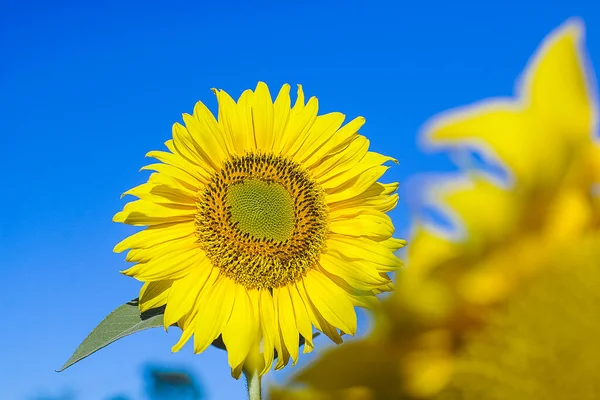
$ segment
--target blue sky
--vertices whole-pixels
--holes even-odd
[[[95,325],[112,309],[136,296],[141,284],[118,273],[125,265],[122,255],[112,254],[112,246],[134,230],[110,221],[123,204],[119,194],[144,181],[147,175],[137,171],[149,161],[143,157],[148,150],[159,149],[170,136],[170,127],[200,99],[215,111],[216,102],[209,88],[219,87],[236,96],[262,79],[276,92],[282,83],[303,84],[307,94],[319,97],[321,112],[340,111],[352,118],[361,114],[368,119],[362,133],[370,137],[372,148],[401,160],[386,176],[387,181],[401,181],[401,204],[392,214],[400,236],[406,236],[418,186],[413,178],[416,174],[453,169],[446,155],[422,153],[415,143],[420,126],[435,113],[487,97],[511,95],[516,78],[543,37],[571,16],[581,16],[587,25],[587,45],[593,65],[600,66],[600,5],[588,0],[552,1],[507,1],[339,2],[311,1],[284,5],[280,2],[126,2],[39,2],[3,0],[0,4],[0,117],[2,189],[0,199],[0,270],[3,276],[0,291],[4,325],[0,333],[0,384],[3,399],[27,399],[36,394],[60,394],[69,389],[81,399],[104,399],[123,392],[141,400],[140,373],[146,361],[193,368],[213,399],[244,398],[244,383],[230,378],[225,354],[216,348],[194,357],[190,345],[174,356],[169,351],[178,336],[175,329],[169,335],[158,329],[132,336],[114,344],[61,374],[54,372]],[[268,379],[282,380],[306,361],[307,356],[296,368],[274,374]]]

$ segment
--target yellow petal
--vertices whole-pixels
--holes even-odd
[[[326,190],[326,200],[327,204],[349,199],[359,195],[369,189],[386,171],[390,167],[382,166],[378,166],[370,169],[355,177],[339,186],[338,187]]]
[[[324,274],[346,293],[353,306],[356,306],[372,310],[377,309],[381,304],[375,295],[372,290],[363,290],[355,288],[338,276],[332,274],[320,267],[319,271],[320,271]]]
[[[307,291],[303,282],[299,282],[296,286],[299,294],[306,307],[307,312],[312,323],[318,330],[322,332],[334,342],[334,343],[339,344],[343,342],[341,337],[336,328],[327,322],[321,314],[317,307],[311,302],[310,297]]]
[[[322,177],[320,182],[322,187],[327,190],[341,186],[345,183],[351,181],[358,176],[371,169],[372,168],[377,167],[388,161],[393,161],[397,163],[396,159],[373,152],[368,152],[355,166],[348,170],[341,170],[336,174],[330,177],[331,178]]]
[[[564,135],[564,140],[589,142],[592,128],[592,113],[596,111],[592,101],[582,56],[580,52],[583,25],[577,20],[570,20],[546,38],[530,65],[526,74],[524,85],[524,96],[531,98],[531,111],[555,130],[557,135]]]
[[[172,352],[177,352],[188,342],[192,335],[193,335],[196,323],[196,313],[193,309],[189,314],[184,317],[182,323],[179,324],[182,330],[182,334],[180,338],[176,344],[172,348]]]
[[[284,286],[285,287],[273,289],[273,298],[277,313],[277,318],[283,338],[283,343],[288,350],[295,366],[298,359],[299,335],[296,325],[294,311],[288,287]]]
[[[304,104],[304,96],[300,84],[298,87],[298,97],[296,102],[290,113],[284,134],[282,154],[295,154],[302,145],[317,117],[318,107],[318,101],[315,97],[311,97],[305,107]]]
[[[524,170],[527,166],[521,165],[528,160],[519,154],[514,154],[515,143],[519,143],[519,147],[531,148],[531,144],[523,145],[531,138],[530,134],[533,130],[531,123],[522,113],[518,105],[506,100],[495,100],[473,105],[435,118],[428,125],[424,135],[427,141],[433,146],[461,145],[466,144],[496,155],[509,165],[511,169]]]
[[[206,180],[203,176],[197,175],[192,172],[182,170],[178,167],[169,164],[155,163],[141,167],[140,171],[146,170],[158,172],[160,176],[166,176],[170,178],[175,179],[178,183],[186,188],[197,192],[198,188],[202,187],[206,184]]]
[[[463,250],[457,243],[450,238],[439,234],[439,233],[421,225],[417,225],[414,230],[408,252],[407,258],[411,264],[411,273],[402,275],[400,282],[409,286],[416,286],[422,278],[428,275],[434,269],[445,264],[449,261],[460,257]]]
[[[367,154],[370,142],[366,137],[360,135],[356,135],[348,142],[347,146],[335,153],[326,155],[319,163],[315,163],[311,168],[315,177],[319,182],[327,180],[341,172],[349,170],[362,160],[366,154]]]
[[[178,208],[182,209],[186,208],[197,208],[197,194],[190,195],[188,192],[166,184],[157,184],[152,182],[148,182],[137,186],[123,193],[122,197],[126,195],[130,195],[135,196],[141,199],[165,206],[165,207]]]
[[[439,199],[444,211],[453,218],[456,226],[460,229],[459,237],[469,237],[469,247],[474,248],[485,246],[509,236],[518,229],[521,223],[523,202],[518,193],[502,188],[483,178],[474,177],[469,181],[459,180],[449,180],[435,192],[435,198]]]
[[[333,135],[331,139],[313,154],[310,158],[305,161],[306,165],[314,168],[316,173],[319,174],[319,169],[316,163],[321,163],[322,158],[329,154],[335,153],[339,146],[347,147],[352,139],[358,136],[358,131],[366,121],[364,117],[357,117],[342,127]]]
[[[439,354],[431,352],[416,352],[405,357],[402,373],[403,376],[404,390],[417,398],[428,398],[434,396],[450,382],[455,363],[451,355],[445,354]]]
[[[250,90],[245,91],[240,98],[238,104],[223,90],[213,90],[217,98],[219,106],[218,113],[218,123],[225,135],[228,135],[235,149],[236,154],[242,154],[254,148],[253,138],[254,136],[251,130],[251,103],[249,98],[252,94]]]
[[[303,280],[306,291],[312,304],[318,309],[320,313],[326,321],[335,327],[337,327],[346,333],[353,335],[356,333],[356,329],[357,321],[355,312],[351,303],[343,291],[328,278],[322,274],[313,270],[308,272]]]
[[[275,366],[275,370],[279,370],[283,368],[289,363],[290,355],[288,350],[284,343],[281,340],[282,336],[283,338],[283,333],[281,331],[281,326],[278,326],[278,338],[280,338],[280,344],[278,350],[278,358]]]
[[[289,155],[290,156],[300,163],[304,163],[306,159],[312,156],[314,152],[321,148],[326,143],[330,140],[331,136],[333,136],[343,122],[345,116],[337,112],[317,116],[310,129],[307,133],[301,146],[295,153],[290,152]]]
[[[340,215],[344,215],[346,211],[351,212],[352,209],[366,208],[365,209],[369,208],[383,212],[388,212],[394,208],[398,201],[398,194],[386,195],[371,195],[372,193],[369,188],[362,194],[349,199],[329,204],[331,214],[339,212]],[[383,186],[377,183],[375,184],[379,186]]]
[[[114,246],[113,252],[120,253],[129,248],[147,248],[162,243],[167,242],[188,236],[195,232],[194,221],[188,222],[179,222],[156,225],[151,226],[126,238]]]
[[[164,326],[166,328],[178,321],[186,314],[190,312],[193,308],[197,298],[205,286],[211,286],[216,278],[213,268],[207,258],[205,261],[191,269],[190,273],[182,279],[176,280],[172,284],[164,316]]]
[[[264,367],[261,372],[261,376],[271,368],[274,358],[274,347],[278,346],[277,344],[278,340],[277,340],[275,312],[272,295],[267,291],[259,291],[259,302],[260,324],[261,329],[264,340],[263,350],[264,362]]]
[[[203,290],[196,303],[196,308],[197,312],[194,336],[194,352],[197,354],[203,352],[221,333],[231,314],[233,306],[234,298],[233,294],[235,290],[235,284],[230,279],[223,276],[219,276],[213,285]]]
[[[199,145],[186,127],[178,123],[174,123],[172,128],[173,136],[173,144],[175,149],[175,153],[179,155],[191,164],[198,165],[200,168],[212,173],[215,170],[219,160],[212,160]],[[187,118],[192,119],[188,114]]]
[[[574,155],[579,147],[590,142],[595,109],[587,86],[586,77],[578,47],[581,28],[577,23],[571,22],[560,28],[546,40],[526,70],[519,99],[513,100],[499,100],[482,102],[434,119],[426,131],[426,136],[433,145],[470,145],[497,156],[505,163],[517,182],[522,185],[550,188],[560,184]]]
[[[153,259],[146,263],[140,263],[122,272],[124,275],[131,276],[142,281],[155,281],[167,279],[173,280],[182,278],[188,274],[193,267],[198,265],[206,256],[203,251],[196,247],[190,247],[188,248],[180,249]]]
[[[150,157],[169,165],[194,176],[199,182],[206,182],[211,176],[211,172],[203,167],[188,161],[179,155],[167,152],[159,151],[151,151],[146,154],[146,157]]]
[[[337,391],[357,386],[366,386],[377,390],[377,395],[371,399],[398,399],[398,379],[397,370],[391,366],[397,365],[396,353],[383,346],[365,340],[356,340],[330,349],[293,377],[293,381],[307,384],[311,387],[331,394]],[[365,397],[352,397],[332,396],[328,399],[365,399]]]
[[[167,301],[173,281],[169,280],[162,280],[164,281],[148,282],[144,283],[140,292],[139,301],[139,308],[142,313],[151,309],[163,306]]]
[[[406,246],[407,245],[407,241],[403,239],[394,238],[390,238],[385,240],[379,243],[385,246],[389,249],[394,252]]]
[[[214,130],[209,129],[206,124],[189,114],[183,114],[183,119],[194,145],[194,149],[203,162],[209,165],[216,170],[220,168],[225,160],[229,158],[229,153],[224,142],[222,133],[217,127],[213,127]]]
[[[133,249],[129,251],[126,257],[126,261],[131,262],[140,262],[144,263],[167,254],[172,254],[176,252],[189,249],[194,248],[197,241],[197,239],[193,233],[181,238],[175,240],[163,242],[150,247]]]
[[[330,209],[329,214],[330,219],[334,220],[352,218],[360,215],[385,213],[396,207],[398,200],[398,194],[394,194],[390,196],[388,195],[365,198],[362,202],[356,202],[356,206],[346,202],[335,203],[334,208]]]
[[[327,244],[328,248],[334,249],[347,258],[361,259],[380,264],[392,266],[401,266],[402,262],[393,254],[391,250],[379,243],[366,238],[353,238],[341,235],[331,234]]]
[[[194,185],[190,180],[186,181],[181,181],[177,179],[173,178],[166,174],[158,173],[154,173],[149,176],[148,182],[157,185],[164,185],[169,187],[175,189],[180,192],[185,196],[189,198],[197,198],[197,194],[198,190],[201,186]]]
[[[230,135],[225,134],[211,111],[201,102],[197,102],[194,108],[193,117],[198,121],[201,126],[201,131],[206,132],[207,135],[212,135],[218,142],[221,149],[227,154],[233,154],[234,150],[233,144]]]
[[[362,290],[371,290],[384,284],[388,281],[381,277],[375,267],[376,264],[370,264],[366,263],[360,264],[351,260],[343,259],[341,255],[332,249],[328,249],[328,251],[321,254],[319,261],[319,265],[328,272],[341,278],[353,287]]]
[[[258,150],[264,152],[271,152],[274,140],[274,105],[267,85],[263,82],[259,82],[256,87],[252,101],[252,118],[254,126],[254,132],[256,145]]]
[[[565,242],[574,237],[578,237],[593,229],[594,223],[594,219],[593,206],[590,202],[589,193],[576,189],[564,190],[558,197],[548,211],[549,215],[546,222],[545,235],[550,241],[559,242]]]
[[[285,136],[284,136],[290,113],[290,108],[291,102],[289,94],[290,90],[290,86],[286,84],[282,86],[282,87],[274,103],[274,116],[273,139],[272,149],[275,154],[279,154],[283,148],[285,141]]]
[[[254,313],[259,310],[254,310],[249,296],[246,289],[242,285],[234,284],[233,292],[227,294],[235,297],[230,317],[222,332],[222,337],[227,349],[229,366],[234,369],[244,362],[256,337],[256,329]]]
[[[313,331],[309,315],[307,312],[307,307],[299,293],[297,285],[293,285],[288,288],[293,306],[294,310],[294,315],[297,329],[304,338],[305,342],[304,353],[310,352],[314,347],[312,339]]]
[[[176,222],[184,222],[194,220],[197,210],[187,209],[189,208],[179,209],[167,207],[143,200],[136,200],[125,205],[123,211],[117,213],[113,218],[113,222],[120,222],[136,226],[155,225]]]
[[[260,298],[259,300],[260,291],[256,289],[249,290],[245,289],[250,301],[250,305],[253,311],[253,320],[251,323],[254,327],[253,332],[249,333],[254,337],[247,356],[245,360],[235,368],[231,368],[231,374],[234,379],[239,379],[240,376],[243,370],[256,371],[259,373],[264,370],[265,366],[263,351],[261,349],[263,335],[260,328],[261,324],[260,319]],[[273,345],[268,350],[273,354]]]
[[[394,227],[390,218],[386,215],[382,213],[376,214],[363,214],[352,218],[333,220],[330,223],[330,230],[335,233],[347,235],[349,236],[378,238],[383,239],[391,237],[394,232]]]

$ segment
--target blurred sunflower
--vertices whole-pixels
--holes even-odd
[[[600,148],[595,138],[596,106],[581,46],[583,25],[572,19],[546,39],[525,72],[516,99],[494,99],[434,118],[425,131],[429,145],[456,150],[476,150],[491,163],[501,162],[508,177],[504,179],[480,169],[468,168],[461,179],[448,177],[432,191],[433,202],[452,222],[453,230],[417,220],[408,254],[409,267],[398,277],[398,292],[385,302],[385,312],[377,315],[375,332],[369,338],[334,349],[294,378],[310,386],[307,392],[276,389],[272,399],[300,399],[312,392],[324,399],[513,399],[600,399],[600,323],[597,317],[600,310],[600,201],[597,190],[600,179]]]
[[[129,249],[126,260],[137,264],[122,273],[145,282],[140,293],[141,312],[165,305],[164,328],[176,324],[184,331],[172,351],[178,351],[194,335],[194,352],[201,353],[220,335],[225,345],[233,376],[238,378],[248,357],[261,351],[263,355],[252,367],[263,374],[271,368],[276,350],[279,356],[276,369],[297,361],[300,337],[304,338],[306,353],[313,349],[313,326],[337,343],[342,341],[341,334],[355,334],[357,323],[354,306],[372,307],[378,303],[375,294],[394,289],[387,274],[403,264],[393,253],[406,242],[391,237],[395,229],[387,214],[397,203],[397,183],[383,184],[377,181],[388,168],[384,163],[395,159],[368,151],[369,141],[357,132],[365,121],[361,116],[343,126],[344,114],[332,113],[318,116],[318,101],[313,97],[306,103],[300,85],[295,105],[290,107],[289,85],[284,85],[273,103],[266,84],[260,82],[255,91],[245,90],[236,103],[225,91],[214,90],[218,101],[218,121],[201,101],[196,104],[193,115],[183,114],[184,125],[174,123],[173,139],[166,142],[167,151],[153,151],[147,154],[161,162],[142,169],[155,171],[147,182],[124,193],[138,198],[114,216],[114,221],[148,228],[129,237],[115,246],[116,253]]]

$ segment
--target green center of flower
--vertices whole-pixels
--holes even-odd
[[[240,231],[247,234],[256,239],[264,239],[282,242],[290,239],[294,230],[294,214],[293,201],[288,191],[281,184],[255,179],[249,179],[230,186],[227,191],[226,202],[230,207],[231,219]]]
[[[300,164],[275,154],[250,154],[242,156],[232,156],[211,178],[204,189],[199,193],[198,210],[195,221],[199,243],[214,266],[219,268],[226,276],[249,289],[269,290],[296,282],[314,267],[324,246],[328,230],[328,210],[324,200],[324,191]]]

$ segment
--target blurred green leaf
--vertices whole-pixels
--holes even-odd
[[[67,368],[117,340],[129,335],[146,329],[163,326],[163,321],[164,307],[159,308],[140,313],[138,306],[138,298],[119,307],[109,314],[86,338],[79,346],[74,353],[62,367],[56,372],[61,372]]]

